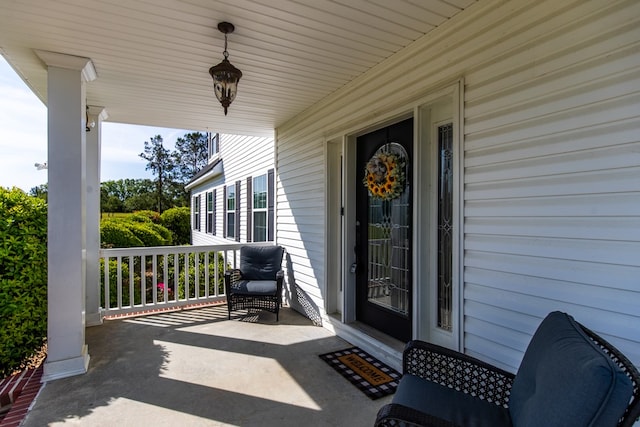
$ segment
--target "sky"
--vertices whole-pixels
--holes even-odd
[[[47,182],[47,170],[37,170],[34,164],[47,162],[47,109],[14,71],[4,58],[0,55],[0,186],[6,188],[17,187],[27,192],[32,188]],[[176,139],[190,131],[184,130],[120,124],[106,122],[102,123],[101,182],[129,178],[152,178],[151,172],[145,170],[147,162],[138,155],[144,151],[144,142],[156,135],[161,134],[165,148],[173,150]]]

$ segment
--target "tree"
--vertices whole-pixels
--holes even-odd
[[[176,167],[176,172],[177,180],[185,184],[191,180],[203,167],[207,165],[208,159],[208,151],[207,147],[208,139],[207,135],[199,132],[187,133],[182,137],[178,138],[175,145],[176,150],[173,154],[174,160]]]
[[[48,196],[48,185],[46,184],[42,184],[35,187],[32,187],[29,192],[29,195],[35,197],[39,198],[47,202]]]
[[[186,133],[183,137],[178,138],[175,144],[176,149],[172,154],[175,166],[175,184],[171,190],[177,206],[187,206],[189,203],[189,194],[184,187],[203,167],[207,165],[208,157],[208,139],[207,135],[199,132]]]
[[[126,179],[106,181],[101,183],[101,212],[132,212],[138,210],[156,209],[157,205],[154,182],[149,179]]]
[[[165,189],[172,181],[175,165],[169,151],[163,145],[163,139],[161,135],[157,135],[144,142],[144,152],[139,155],[143,159],[147,160],[146,170],[150,170],[156,178],[154,179],[155,187],[155,194],[157,205],[157,211],[161,213],[163,212],[167,204],[165,193]]]
[[[123,212],[124,210],[123,203],[121,199],[114,195],[109,193],[105,187],[101,187],[100,200],[100,204],[101,212],[115,213],[116,212]]]

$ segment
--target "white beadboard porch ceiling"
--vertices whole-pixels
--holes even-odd
[[[272,135],[275,128],[427,33],[471,4],[476,0],[111,0],[1,0],[0,5],[0,52],[46,105],[47,79],[45,66],[34,53],[35,49],[86,57],[93,61],[99,78],[87,84],[87,104],[105,106],[111,122],[250,135]],[[214,94],[208,69],[223,59],[224,37],[217,29],[217,23],[227,20],[236,26],[235,32],[229,35],[229,61],[243,72],[237,95],[226,117]]]

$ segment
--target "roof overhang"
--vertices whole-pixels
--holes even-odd
[[[256,136],[272,136],[276,128],[418,39],[471,4],[475,0],[373,1],[366,3],[356,0],[301,2],[297,0],[274,0],[269,2],[194,0],[137,1],[121,0],[106,2],[98,0],[22,0],[0,2],[0,52],[41,100],[47,104],[47,69],[36,50],[90,58],[98,78],[87,84],[87,104],[105,106],[112,122]],[[226,117],[213,92],[209,68],[223,59],[224,37],[216,28],[221,20],[235,24],[235,32],[229,35],[229,60],[244,73],[238,87],[238,93]]]
[[[185,189],[188,191],[223,174],[223,163],[222,159],[217,159],[206,166],[199,171],[190,182],[185,185]]]

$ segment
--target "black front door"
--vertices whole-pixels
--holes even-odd
[[[412,320],[412,202],[411,173],[413,138],[413,119],[408,119],[357,138],[357,159],[356,256],[357,260],[356,277],[357,294],[356,315],[358,320],[402,341],[410,341],[412,334],[411,326]]]

